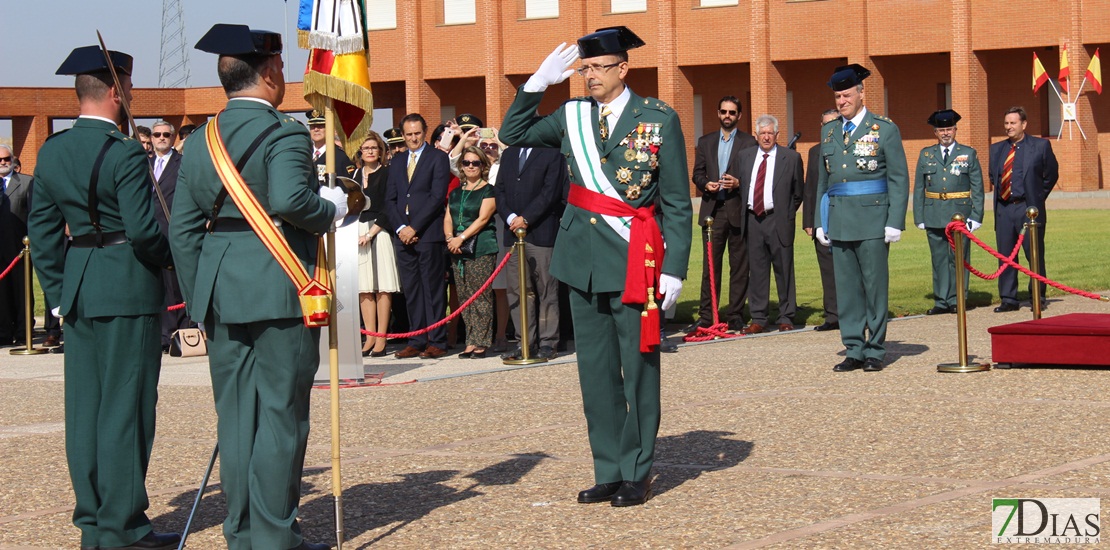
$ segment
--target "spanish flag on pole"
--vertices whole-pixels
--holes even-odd
[[[1068,59],[1067,45],[1066,44],[1061,48],[1060,69],[1058,77],[1062,94],[1066,95],[1070,95],[1069,86],[1070,69]]]
[[[1099,49],[1097,49],[1091,58],[1090,62],[1086,71],[1085,78],[1091,81],[1093,88],[1100,96],[1102,92],[1101,67],[1099,53]]]
[[[305,100],[323,112],[330,97],[341,130],[345,138],[345,148],[349,155],[353,154],[370,128],[373,109],[367,58],[368,44],[365,29],[365,7],[363,0],[301,0],[298,22],[298,44],[310,50],[304,81]]]
[[[1034,95],[1049,79],[1049,78],[1045,70],[1036,53],[1037,52],[1033,52],[1033,71],[1032,88]]]

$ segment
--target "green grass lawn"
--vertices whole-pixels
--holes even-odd
[[[1106,229],[1110,210],[1059,210],[1051,212],[1052,219],[1046,237],[1047,274],[1051,278],[1069,286],[1095,292],[1110,289],[1110,271],[1099,258],[1110,249],[1110,233]],[[891,246],[889,304],[891,316],[922,314],[934,304],[931,295],[931,268],[926,233],[907,224],[901,240]],[[795,322],[813,325],[822,323],[822,299],[819,273],[811,239],[802,231],[799,224],[795,245],[795,273],[797,288],[798,309]],[[695,226],[689,269],[674,323],[688,324],[694,321],[699,304],[700,288],[703,267],[699,227]],[[998,302],[997,283],[972,276],[968,299],[972,306],[981,307]],[[972,265],[981,271],[991,273],[997,268],[997,260],[976,247],[972,252]],[[994,246],[993,217],[988,211],[987,219],[976,235],[989,245]],[[44,314],[41,291],[35,278],[35,307],[37,316]],[[773,277],[770,292],[772,299],[771,312],[778,311]],[[1026,289],[1028,279],[1023,275],[1019,277],[1019,289]],[[1048,296],[1061,296],[1063,292],[1049,287]],[[1028,292],[1021,290],[1018,299],[1028,299]],[[726,284],[722,291],[725,304],[728,296]],[[722,272],[728,273],[727,257]],[[1024,266],[1024,255],[1019,253],[1019,258]]]

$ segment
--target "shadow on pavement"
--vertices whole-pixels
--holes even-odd
[[[679,435],[660,437],[656,443],[656,462],[667,465],[660,468],[652,487],[654,494],[659,495],[685,483],[696,479],[706,472],[728,469],[737,465],[746,459],[754,449],[754,443],[749,441],[729,439],[733,432],[696,430]]]

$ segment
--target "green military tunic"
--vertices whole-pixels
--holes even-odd
[[[944,229],[956,213],[962,214],[965,219],[981,223],[983,218],[984,194],[981,169],[976,149],[954,142],[946,164],[943,160],[942,149],[939,144],[926,147],[920,152],[917,164],[913,200],[913,219],[915,225],[925,224],[931,255],[933,288],[935,306],[943,308],[956,308],[955,253],[949,245]],[[965,299],[969,281],[969,271],[964,271]],[[971,255],[965,238],[965,259]],[[963,196],[949,197],[952,192]]]
[[[218,423],[221,481],[229,506],[223,530],[230,550],[257,548],[295,548],[302,540],[297,520],[303,462],[309,428],[309,393],[319,361],[318,330],[305,328],[294,285],[255,233],[241,224],[243,217],[230,197],[225,201],[212,234],[206,228],[214,200],[223,186],[207,149],[206,125],[202,125],[185,144],[169,235],[190,317],[208,327],[208,349]],[[238,163],[251,143],[267,128],[278,125],[261,143],[242,170],[243,179],[272,219],[277,220],[292,249],[311,275],[316,264],[317,238],[333,221],[334,205],[318,197],[308,132],[300,123],[265,104],[246,99],[232,99],[220,119],[220,131],[232,161]]]
[[[155,413],[161,356],[159,315],[163,308],[162,269],[172,264],[168,243],[155,222],[147,157],[140,143],[120,133],[114,123],[102,118],[80,117],[71,129],[50,136],[39,152],[28,231],[32,246],[32,257],[47,303],[57,304],[66,324],[65,385],[66,451],[76,502],[72,521],[82,531],[81,546],[119,547],[131,544],[152,530],[145,511],[148,507],[145,478],[155,432]],[[96,193],[100,226],[111,244],[101,248],[80,246],[77,240],[67,254],[64,249],[66,225],[76,240],[95,234],[89,211],[89,187],[96,158],[106,143],[110,143],[100,166]]]
[[[569,204],[561,219],[550,268],[552,275],[570,286],[579,374],[597,483],[645,480],[650,473],[660,418],[659,352],[640,353],[640,307],[621,303],[626,276],[629,244],[597,214]],[[635,208],[657,205],[657,218],[667,247],[660,272],[685,279],[691,241],[692,218],[684,138],[677,115],[665,102],[632,94],[604,144],[598,134],[598,107],[590,97],[573,98],[547,117],[533,118],[543,94],[519,91],[505,118],[499,136],[505,143],[526,147],[559,147],[567,159],[573,184],[595,191],[593,176],[584,172],[573,152],[567,116],[582,104],[591,110],[591,126],[603,173],[626,203]]]
[[[820,209],[815,212],[815,227],[824,227],[832,246],[841,335],[847,357],[863,361],[867,358],[883,359],[888,310],[888,265],[889,245],[884,242],[884,228],[904,229],[909,187],[908,169],[898,127],[889,119],[866,111],[860,123],[848,138],[843,136],[844,119],[839,118],[823,125],[817,197],[829,194],[827,214]],[[872,192],[857,195],[861,189]],[[876,186],[886,188],[874,193]]]

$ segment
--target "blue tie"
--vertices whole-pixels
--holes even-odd
[[[850,137],[856,126],[852,121],[847,121],[844,125],[844,144],[846,145],[850,142]]]

